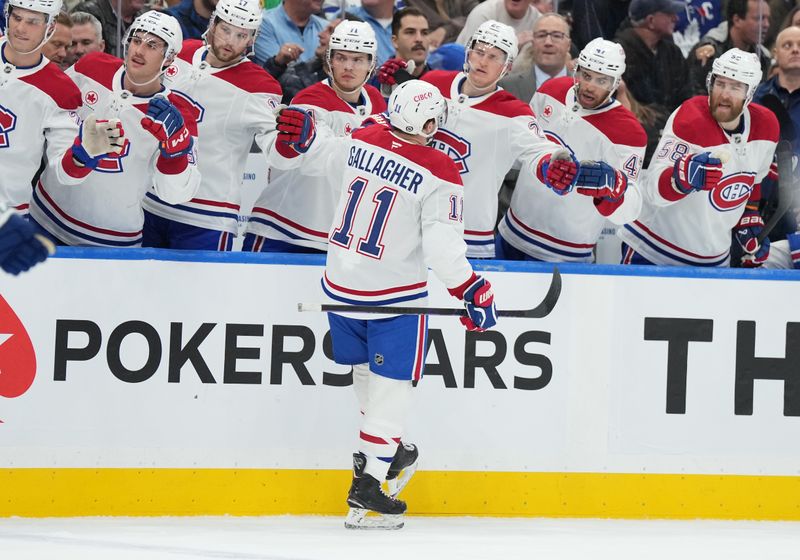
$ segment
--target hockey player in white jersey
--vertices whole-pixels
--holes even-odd
[[[588,43],[579,56],[574,79],[569,76],[546,81],[532,98],[531,104],[546,137],[562,145],[581,160],[574,191],[547,190],[533,168],[526,166],[520,172],[508,211],[498,227],[497,258],[538,260],[554,262],[593,262],[593,251],[607,218],[620,225],[636,219],[641,208],[641,196],[636,185],[646,146],[646,134],[634,115],[613,97],[625,70],[625,53],[620,45],[598,37]]]
[[[694,97],[685,102],[670,116],[654,156],[641,181],[645,202],[640,218],[629,224],[618,232],[623,241],[623,264],[729,266],[732,234],[743,250],[743,266],[760,266],[769,254],[769,239],[759,243],[757,237],[764,225],[758,210],[761,182],[769,172],[778,139],[779,123],[772,112],[750,102],[761,77],[760,63],[755,55],[734,48],[724,53],[713,62],[707,81],[709,95]]]
[[[202,176],[200,187],[191,201],[175,204],[163,200],[154,192],[148,192],[144,202],[145,218],[143,246],[179,249],[231,250],[238,230],[243,173],[253,138],[266,155],[275,137],[275,110],[280,102],[282,93],[278,82],[262,68],[248,60],[262,19],[262,10],[258,0],[219,0],[204,37],[205,41],[188,40],[183,43],[183,49],[166,72],[165,86],[190,96],[199,114],[198,127],[200,141],[198,149],[198,167]]]
[[[337,177],[308,177],[301,168],[285,171],[273,169],[270,173],[269,183],[256,202],[252,211],[243,248],[247,251],[277,252],[323,252],[327,250],[327,236],[340,195]],[[368,115],[385,112],[386,104],[378,90],[367,83],[374,70],[378,45],[372,28],[368,23],[344,20],[338,24],[331,35],[326,56],[328,79],[300,91],[292,101],[292,106],[300,106],[312,111],[318,123],[324,124],[337,136],[345,136],[355,130]]]
[[[433,71],[424,74],[421,79],[435,85],[449,102],[447,121],[434,136],[433,146],[451,157],[458,167],[464,186],[464,225],[469,257],[492,258],[495,253],[494,231],[498,212],[498,194],[505,175],[516,164],[533,169],[546,185],[559,191],[567,190],[573,185],[577,169],[575,160],[570,153],[546,139],[530,107],[496,85],[510,69],[518,51],[516,34],[510,26],[492,20],[482,23],[468,42],[463,72]]]
[[[30,216],[60,244],[118,247],[141,245],[143,222],[142,198],[152,187],[162,200],[178,203],[191,199],[201,182],[195,156],[196,119],[193,104],[183,96],[164,87],[160,79],[182,45],[182,33],[178,20],[166,14],[150,10],[135,19],[125,38],[125,61],[104,53],[89,53],[67,71],[80,88],[84,103],[80,114],[88,123],[97,115],[113,116],[121,121],[126,138],[122,152],[116,157],[97,157],[86,164],[96,170],[78,188],[63,184],[39,183],[34,189]]]
[[[109,127],[102,125],[93,129],[92,139],[79,135],[79,120],[76,112],[81,104],[81,96],[77,87],[60,69],[40,54],[42,47],[49,39],[55,28],[55,17],[61,9],[61,0],[8,0],[3,8],[7,24],[0,39],[0,202],[22,214],[27,213],[31,196],[31,184],[45,156],[47,164],[42,177],[45,182],[57,181],[66,185],[76,186],[92,171],[75,158],[89,152],[95,155],[112,153],[118,149],[110,144],[118,141],[122,131],[113,124]]]
[[[376,124],[356,130],[350,138],[329,137],[313,141],[313,121],[305,109],[289,107],[278,118],[279,135],[271,157],[276,167],[305,166],[310,174],[329,173],[340,178],[341,197],[329,235],[329,249],[321,288],[329,299],[342,304],[391,305],[425,305],[429,267],[454,296],[464,301],[468,316],[461,319],[468,330],[483,330],[495,326],[496,314],[490,282],[475,274],[467,260],[461,212],[463,190],[456,165],[445,155],[427,146],[446,108],[446,102],[434,86],[415,79],[401,84],[390,96],[388,110],[390,125]],[[329,314],[335,362],[353,365],[354,386],[362,415],[358,449],[354,456],[354,476],[347,500],[351,510],[345,523],[348,528],[376,527],[400,528],[406,503],[382,492],[380,484],[416,458],[416,448],[399,446],[412,384],[421,377],[426,355],[427,316],[393,315],[370,320],[358,316]],[[366,516],[368,510],[383,515],[376,520]]]

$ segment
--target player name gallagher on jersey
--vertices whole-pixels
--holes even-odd
[[[415,170],[384,156],[367,149],[351,145],[348,161],[348,166],[373,174],[397,186],[415,194],[419,186],[423,181],[423,176]]]

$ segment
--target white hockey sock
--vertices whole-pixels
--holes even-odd
[[[382,482],[385,478],[400,440],[410,398],[412,384],[410,380],[395,380],[372,373],[369,380],[368,391],[368,403],[362,421],[359,445],[359,450],[367,456],[365,472]]]
[[[363,415],[368,407],[368,391],[369,379],[371,374],[368,363],[359,364],[353,365],[353,387],[355,391],[360,411]]]

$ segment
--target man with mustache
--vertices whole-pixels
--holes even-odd
[[[419,9],[408,7],[395,12],[392,23],[392,43],[395,48],[395,56],[386,61],[378,71],[378,80],[382,85],[382,93],[386,96],[391,93],[393,86],[414,78],[419,78],[430,69],[427,64],[427,59],[430,42],[428,21]],[[407,71],[409,61],[413,61],[413,71]]]
[[[778,123],[774,114],[765,108],[750,102],[761,79],[762,69],[757,55],[733,48],[715,59],[707,79],[708,96],[696,96],[686,101],[670,116],[659,144],[641,183],[646,202],[639,219],[627,225],[617,233],[622,238],[623,264],[645,264],[720,267],[729,266],[732,234],[744,253],[741,264],[746,267],[760,267],[769,256],[769,239],[757,240],[764,224],[758,210],[761,193],[760,184],[769,172],[779,135]]]
[[[187,94],[203,112],[198,124],[198,132],[203,138],[198,149],[199,167],[202,177],[199,189],[191,200],[177,204],[161,199],[155,192],[149,192],[143,204],[145,209],[144,246],[177,249],[196,249],[230,251],[237,233],[243,174],[250,147],[254,139],[264,153],[268,152],[275,136],[274,111],[281,102],[281,89],[273,77],[258,65],[248,60],[262,19],[262,12],[258,0],[219,0],[203,40],[185,41],[181,52],[166,73],[165,84],[169,87]]]

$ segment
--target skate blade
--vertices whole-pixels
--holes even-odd
[[[388,493],[387,494],[393,498],[396,498],[397,496],[409,482],[416,471],[418,463],[415,461],[413,464],[401,471],[400,475],[394,479],[386,480]]]
[[[350,529],[383,530],[397,530],[403,528],[404,522],[402,515],[386,515],[376,514],[368,516],[369,510],[358,508],[350,508],[345,521],[345,528]]]

